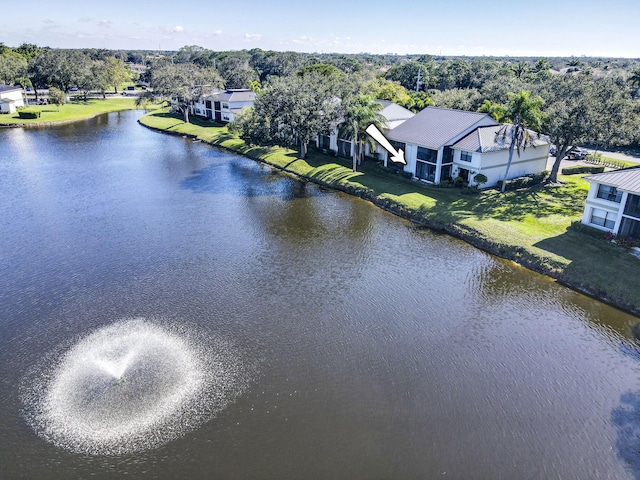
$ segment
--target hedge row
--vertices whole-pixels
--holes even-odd
[[[544,171],[537,174],[530,174],[525,176],[519,177],[513,179],[507,180],[505,190],[516,190],[516,189],[528,187],[542,183],[547,176],[549,175],[549,171]],[[499,180],[497,183],[497,188],[501,190],[503,181]]]
[[[602,173],[606,167],[604,165],[594,166],[590,166],[578,165],[576,166],[564,167],[561,171],[562,174],[569,175],[587,173]]]

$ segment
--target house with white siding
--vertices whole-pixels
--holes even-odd
[[[583,214],[582,223],[604,231],[608,231],[620,236],[640,239],[640,166],[591,175],[585,178],[590,184]]]
[[[21,87],[12,86],[0,84],[0,113],[14,113],[19,108],[24,106],[24,101]]]
[[[194,115],[219,122],[227,123],[233,121],[238,113],[244,108],[253,106],[256,98],[256,93],[250,89],[229,89],[229,90],[214,92],[201,98],[192,105],[192,112]]]
[[[427,107],[413,117],[409,119],[387,133],[387,137],[396,149],[400,148],[404,151],[407,164],[403,168],[405,172],[410,172],[415,178],[436,184],[453,177],[453,164],[454,156],[452,146],[474,130],[483,126],[494,126],[499,124],[488,114],[432,107]],[[386,157],[385,165],[390,163]]]
[[[488,180],[483,186],[487,187],[494,186],[504,178],[508,161],[510,141],[508,135],[502,135],[502,131],[511,125],[500,125],[488,114],[432,107],[428,107],[387,133],[387,137],[396,149],[400,148],[404,151],[407,164],[402,167],[404,171],[411,173],[413,177],[434,184],[460,176],[470,185],[476,184],[472,177],[480,173],[486,175]],[[531,145],[514,154],[509,173],[509,179],[531,174],[539,173],[545,170],[550,146],[549,138],[529,130],[532,141]],[[384,164],[392,167],[399,168],[386,159]]]
[[[487,182],[482,187],[489,187],[496,186],[499,181],[504,179],[509,156],[510,140],[509,134],[512,124],[503,124],[477,128],[452,145],[453,155],[452,177],[462,177],[468,185],[474,185],[473,177],[478,174],[484,174],[487,178]],[[548,137],[529,130],[530,144],[513,153],[512,161],[509,171],[509,179],[543,172],[546,168],[551,143]]]

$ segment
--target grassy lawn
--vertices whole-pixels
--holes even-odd
[[[85,102],[76,100],[60,106],[59,112],[56,105],[31,105],[25,108],[29,111],[37,111],[41,112],[40,118],[34,119],[20,119],[18,113],[0,115],[0,125],[24,125],[54,122],[61,122],[89,118],[99,114],[118,111],[136,109],[134,98],[109,98],[105,99],[90,99]]]
[[[197,120],[189,124],[165,112],[156,112],[143,116],[140,121],[150,127],[195,137],[261,160],[292,173],[362,197],[403,216],[446,231],[492,253],[508,258],[621,306],[640,312],[640,261],[625,249],[608,242],[600,232],[580,225],[571,226],[581,219],[589,183],[577,176],[559,176],[563,184],[543,185],[502,194],[492,188],[476,194],[468,194],[456,188],[441,188],[404,178],[372,162],[366,162],[357,173],[352,172],[350,160],[331,157],[312,150],[304,160],[298,158],[296,151],[279,147],[251,147],[229,133],[226,127]]]

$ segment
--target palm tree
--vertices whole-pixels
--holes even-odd
[[[357,165],[361,164],[364,154],[367,135],[365,131],[372,123],[380,130],[387,128],[388,124],[386,118],[379,112],[382,108],[382,104],[376,102],[372,96],[361,94],[357,94],[346,108],[345,121],[346,130],[351,133],[354,146],[353,151],[353,171],[357,172]]]
[[[509,102],[507,108],[507,118],[513,123],[503,125],[496,134],[496,138],[500,137],[503,142],[509,141],[509,155],[506,169],[501,188],[501,192],[505,191],[507,181],[510,168],[512,163],[514,150],[520,155],[520,150],[523,150],[534,142],[533,133],[529,128],[535,129],[539,129],[542,123],[543,115],[541,108],[544,102],[541,97],[537,96],[532,99],[529,91],[521,91],[517,94],[508,94]]]

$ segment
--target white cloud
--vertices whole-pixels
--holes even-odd
[[[109,26],[113,23],[109,20],[105,19],[98,21],[98,26]]]
[[[86,16],[78,19],[79,22],[88,23],[86,22],[90,22],[94,19],[92,18],[94,17]]]
[[[214,35],[218,36],[221,35],[222,35],[222,31],[218,29],[219,30],[214,31],[213,34]]]
[[[181,26],[175,26],[172,31],[175,32],[180,32],[184,31],[184,28]]]
[[[260,34],[253,34],[245,33],[244,37],[245,39],[258,40],[262,38],[262,35]]]

